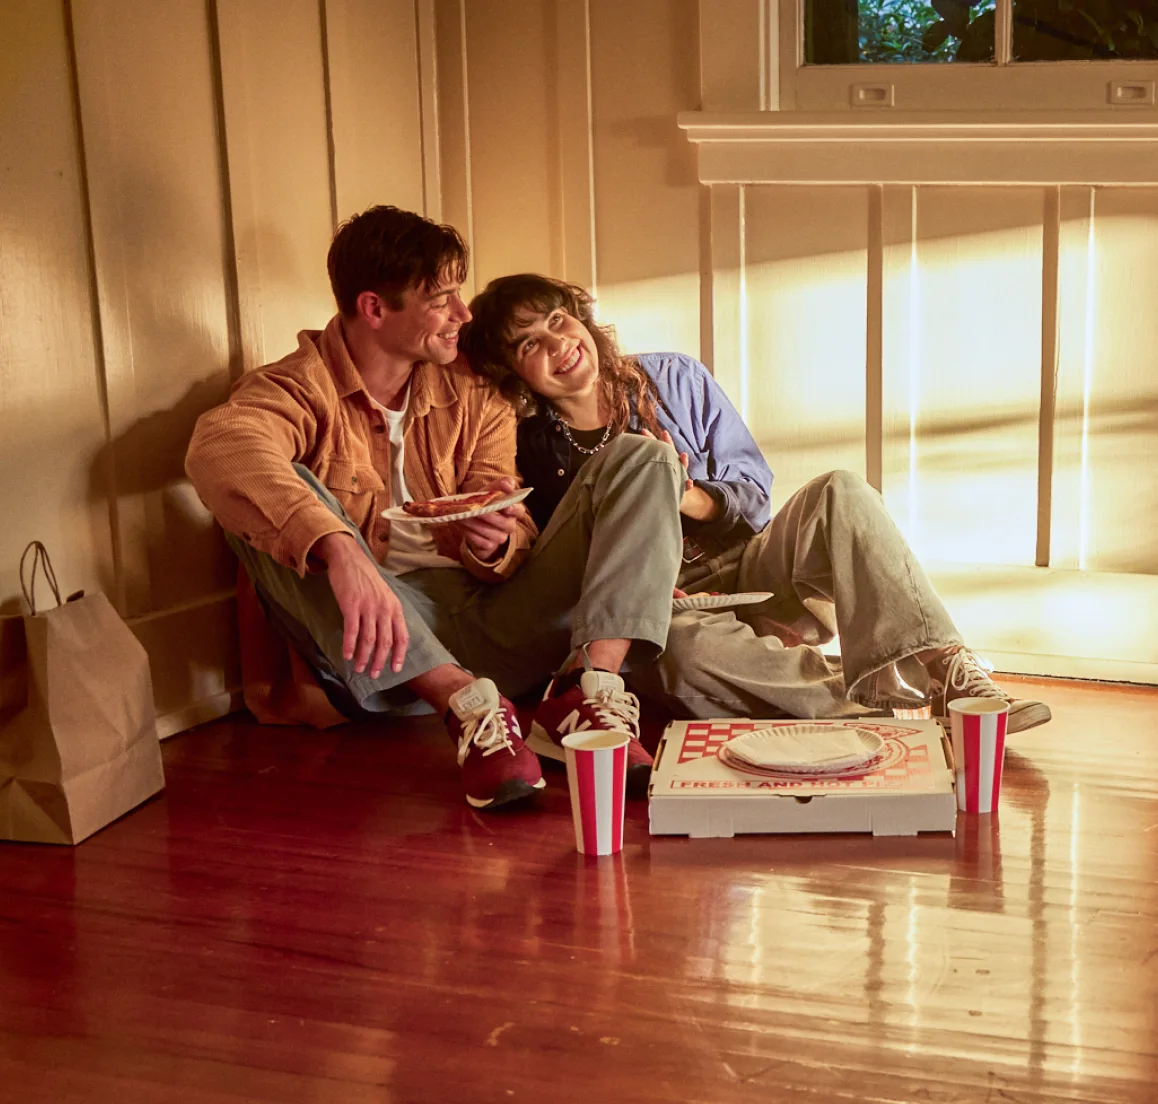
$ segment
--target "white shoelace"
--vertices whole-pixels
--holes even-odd
[[[586,698],[585,702],[594,707],[599,720],[611,729],[628,731],[634,739],[638,739],[638,726],[640,707],[638,698],[634,694],[624,691],[603,690],[598,692],[595,696]]]
[[[463,764],[469,752],[472,743],[480,749],[484,757],[505,749],[514,756],[515,752],[507,727],[505,711],[501,708],[496,708],[463,720],[463,732],[458,746],[457,760],[459,767]]]
[[[960,648],[951,658],[946,671],[946,688],[955,691],[959,691],[961,696],[1002,698],[1007,699],[1005,692],[991,679],[989,674],[993,669],[993,665],[968,649]]]

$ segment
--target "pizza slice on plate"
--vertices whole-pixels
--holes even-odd
[[[402,509],[412,516],[427,518],[446,516],[461,513],[491,504],[504,496],[504,492],[495,490],[415,502],[411,501],[403,504]]]

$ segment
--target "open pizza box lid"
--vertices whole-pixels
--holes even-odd
[[[751,732],[801,724],[792,720],[715,720],[677,721],[667,725],[658,750],[649,791],[650,832],[654,835],[685,835],[693,837],[727,837],[747,833],[805,833],[870,832],[875,835],[915,835],[921,832],[954,832],[957,810],[950,744],[941,726],[933,721],[841,720],[808,722],[811,725],[854,728],[880,737],[881,749],[861,774],[855,770],[828,777],[797,772],[780,774],[741,767],[736,760],[722,761],[719,751],[728,741]]]

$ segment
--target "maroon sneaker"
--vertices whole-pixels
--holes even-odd
[[[493,680],[481,678],[462,688],[451,697],[447,723],[448,730],[458,749],[457,760],[462,769],[466,800],[475,809],[494,809],[528,797],[545,787],[537,757],[523,743],[514,708],[510,702],[500,696]]]
[[[575,684],[572,677],[563,676],[553,679],[535,713],[527,746],[540,755],[559,761],[566,760],[561,738],[571,733],[594,731],[624,731],[632,737],[627,750],[627,790],[636,796],[646,790],[654,760],[639,741],[639,702],[635,695],[626,692],[621,676],[602,670],[587,670]]]

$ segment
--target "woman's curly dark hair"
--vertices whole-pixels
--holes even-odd
[[[460,347],[475,373],[491,381],[515,409],[520,418],[540,412],[540,399],[520,378],[512,366],[514,350],[513,331],[559,309],[582,322],[592,337],[597,351],[601,385],[606,399],[614,435],[627,429],[633,408],[645,428],[659,437],[661,431],[656,418],[657,389],[636,360],[619,352],[613,328],[595,323],[592,296],[581,287],[535,274],[519,274],[494,279],[468,304],[473,319],[461,329]]]

